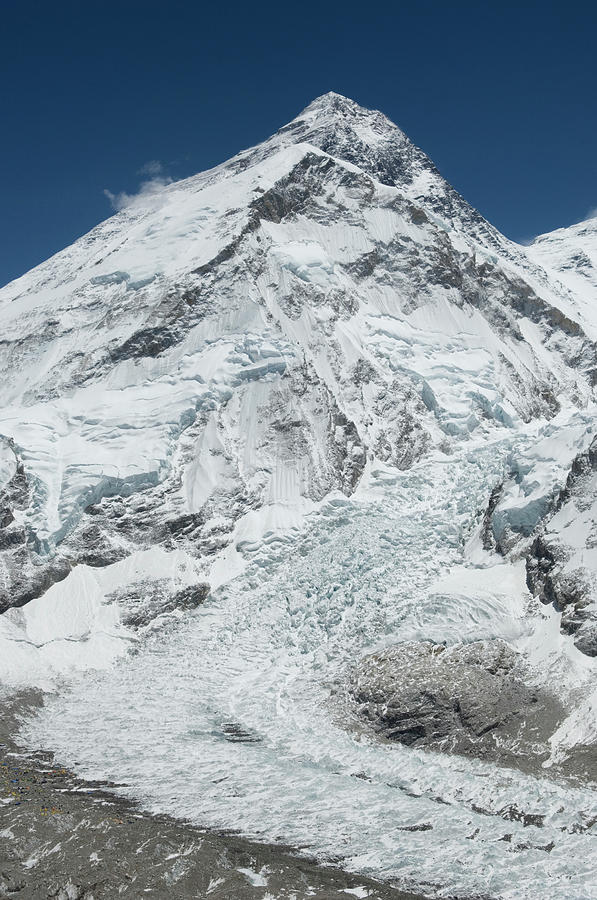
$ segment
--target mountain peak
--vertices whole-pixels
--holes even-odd
[[[313,145],[328,154],[357,166],[386,184],[395,185],[397,181],[412,180],[414,162],[420,166],[430,166],[429,162],[422,152],[417,150],[404,133],[380,111],[367,109],[353,100],[338,93],[331,91],[316,98],[294,119],[278,131],[273,137],[274,143],[305,143]]]
[[[377,110],[371,110],[361,105],[355,101],[337,92],[329,91],[314,99],[300,114],[293,122],[306,121],[312,125],[331,121],[352,124],[369,122],[377,125],[376,130],[399,132],[398,127],[382,113]]]
[[[308,105],[303,112],[303,114],[310,112],[331,111],[353,112],[358,111],[367,111],[352,99],[334,91],[329,91],[317,97],[312,101]]]

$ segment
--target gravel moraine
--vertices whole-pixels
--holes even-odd
[[[23,900],[112,900],[115,896],[167,898],[173,900],[210,897],[214,900],[304,900],[347,900],[353,896],[373,900],[423,900],[418,896],[297,857],[283,848],[254,844],[232,835],[207,832],[165,816],[149,815],[133,804],[110,793],[111,784],[84,782],[67,770],[53,765],[52,753],[27,751],[18,745],[17,734],[20,722],[44,702],[41,694],[31,691],[3,700],[0,715],[0,900],[14,897]]]

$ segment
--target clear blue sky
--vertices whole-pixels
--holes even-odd
[[[147,162],[159,160],[172,178],[184,177],[215,164],[268,136],[317,96],[331,89],[384,112],[430,155],[445,176],[479,210],[509,236],[519,241],[586,217],[597,205],[597,4],[586,2],[423,2],[416,0],[358,4],[304,0],[298,3],[125,0],[42,0],[0,0],[0,92],[2,199],[0,222],[0,285],[12,279],[65,246],[112,213],[104,190],[134,192],[144,176],[138,173]]]

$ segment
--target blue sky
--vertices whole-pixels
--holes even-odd
[[[0,0],[1,139],[2,204],[0,220],[0,284],[7,282],[65,246],[113,212],[109,195],[135,192],[143,181],[154,176],[180,178],[200,171],[269,136],[318,95],[333,89],[367,106],[381,109],[430,155],[445,176],[472,204],[511,238],[524,241],[539,233],[584,219],[597,205],[597,94],[596,4],[568,2],[398,2],[358,4],[304,0],[299,4],[135,0],[12,2]]]

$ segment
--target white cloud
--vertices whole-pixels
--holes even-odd
[[[153,196],[157,196],[162,190],[165,187],[173,182],[172,178],[166,175],[156,174],[155,176],[141,182],[139,190],[135,193],[120,192],[116,193],[104,188],[104,193],[115,211],[119,211],[136,205],[140,205],[144,203]],[[162,164],[155,163],[161,167]]]

